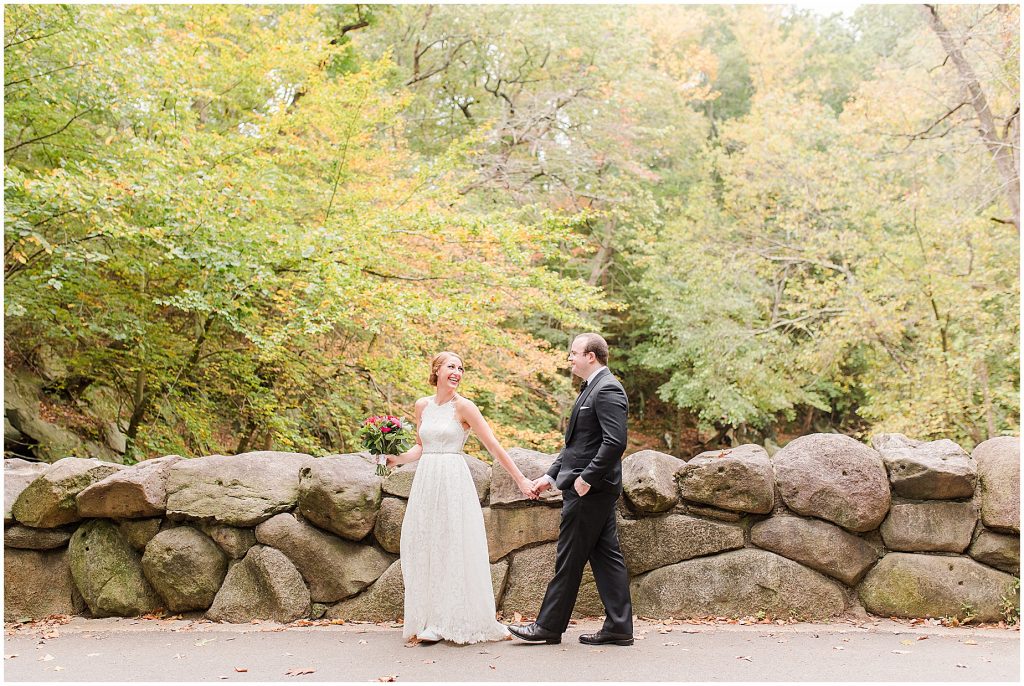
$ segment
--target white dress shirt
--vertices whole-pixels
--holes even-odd
[[[603,370],[608,368],[606,366],[602,365],[592,372],[585,381],[589,387],[590,384],[596,376],[598,374]],[[552,488],[557,488],[555,480],[551,477],[545,473],[544,477],[550,484]],[[591,484],[586,484],[589,486]],[[587,483],[585,481],[583,483]]]

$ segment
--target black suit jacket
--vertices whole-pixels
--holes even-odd
[[[622,385],[607,369],[603,369],[587,387],[575,405],[565,434],[565,446],[547,472],[561,491],[571,488],[576,478],[581,477],[595,491],[622,491],[622,476],[621,457],[626,447],[628,400]]]

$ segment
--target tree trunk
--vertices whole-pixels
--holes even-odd
[[[969,97],[969,101],[977,116],[980,136],[992,156],[1003,182],[1004,192],[1012,214],[1011,221],[1020,232],[1020,189],[1018,148],[1016,144],[1016,136],[1019,129],[1017,122],[1019,115],[1019,99],[1017,110],[1011,117],[1004,137],[1000,137],[996,127],[995,120],[977,75],[954,40],[952,34],[939,17],[937,5],[924,5],[923,10],[927,20],[939,39],[945,51],[957,70]]]

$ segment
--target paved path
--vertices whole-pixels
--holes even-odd
[[[562,644],[549,646],[510,641],[464,646],[444,644],[404,647],[400,628],[370,624],[287,626],[270,623],[231,625],[186,620],[88,619],[76,618],[65,624],[7,625],[4,644],[5,681],[167,681],[238,682],[375,681],[392,677],[397,681],[830,681],[1020,681],[1019,631],[1007,629],[912,626],[883,619],[861,623],[755,625],[637,622],[635,646],[596,648],[577,643],[579,634],[597,629],[598,621],[582,621],[570,627]],[[295,670],[312,670],[306,674],[288,675]]]

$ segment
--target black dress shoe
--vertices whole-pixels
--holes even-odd
[[[584,634],[579,637],[580,643],[591,645],[603,645],[610,644],[624,646],[630,646],[634,644],[634,640],[633,635],[608,632],[601,630],[596,633],[590,634]]]
[[[526,625],[509,625],[507,628],[513,635],[523,640],[538,642],[542,641],[548,644],[559,644],[561,641],[561,634],[549,631],[541,627],[534,622]]]

